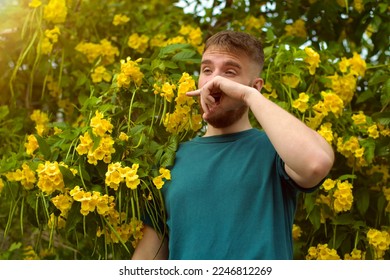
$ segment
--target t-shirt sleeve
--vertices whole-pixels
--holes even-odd
[[[289,176],[285,170],[285,164],[283,160],[277,154],[276,159],[277,171],[282,180],[283,181],[289,186],[297,191],[308,193],[313,192],[319,188],[322,184],[325,179],[325,178],[321,180],[318,184],[310,188],[304,188],[299,185]]]

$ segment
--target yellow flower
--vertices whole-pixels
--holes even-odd
[[[363,111],[359,111],[359,113],[358,114],[354,114],[352,115],[352,119],[354,124],[360,126],[358,125],[366,124],[367,122],[367,118]]]
[[[140,70],[140,68],[137,61],[132,61],[130,57],[127,57],[126,61],[124,60],[120,60],[121,66],[121,72],[117,77],[117,83],[118,87],[122,87],[127,88],[129,87],[131,82],[133,81],[134,82],[136,86],[140,86],[142,82],[144,75]]]
[[[368,128],[368,133],[370,137],[375,139],[379,137],[379,133],[377,129],[377,125],[375,124],[374,124],[369,127]]]
[[[359,13],[363,12],[364,10],[364,5],[362,1],[363,0],[354,0],[353,2],[353,6],[355,10]]]
[[[387,251],[390,247],[390,236],[389,232],[385,231],[381,231],[376,229],[371,228],[367,233],[367,238],[370,245],[372,245],[375,251],[376,259],[382,259],[384,255],[385,251]]]
[[[72,199],[72,198],[67,195],[63,194],[59,194],[51,199],[51,200],[56,208],[60,210],[62,215],[65,216],[71,208],[73,200]]]
[[[319,244],[315,247],[310,247],[306,256],[306,259],[309,260],[317,259],[318,260],[339,260],[340,258],[335,249],[332,249],[328,248],[328,244]]]
[[[112,64],[115,60],[115,56],[119,56],[119,52],[118,48],[112,45],[111,42],[106,39],[102,39],[99,44],[82,42],[78,44],[74,49],[82,53],[86,56],[89,63],[93,63],[98,57],[102,57],[102,63],[106,65],[107,64]]]
[[[352,254],[345,254],[344,257],[345,260],[363,260],[365,259],[365,255],[366,254],[362,253],[362,251],[355,248],[354,248],[352,252],[350,253]]]
[[[116,14],[113,19],[113,25],[117,26],[119,25],[123,25],[127,23],[128,21],[129,23],[130,18],[128,16],[121,14]]]
[[[337,117],[343,114],[344,104],[342,99],[337,95],[331,92],[328,92],[322,91],[321,94],[323,96],[324,100],[324,108],[326,112],[331,112]]]
[[[328,191],[334,188],[336,184],[336,181],[333,180],[329,178],[327,179],[323,182],[322,187],[327,191]]]
[[[266,22],[264,16],[262,16],[258,17],[258,18],[251,15],[245,19],[244,24],[247,30],[251,30],[254,29],[258,30],[262,28]]]
[[[166,36],[167,35],[161,34],[159,33],[152,38],[149,43],[150,47],[162,47],[166,45],[166,40],[165,42]]]
[[[286,25],[285,29],[286,33],[286,35],[291,36],[293,36],[305,38],[307,37],[307,33],[304,20],[300,19],[298,19],[291,25]]]
[[[342,73],[346,73],[347,72],[350,65],[350,60],[344,57],[342,57],[340,62],[339,63],[339,69]]]
[[[165,82],[162,87],[160,95],[164,97],[169,102],[171,102],[175,94],[174,93],[175,88],[176,90],[176,86],[167,82]]]
[[[129,47],[135,50],[140,53],[144,53],[148,47],[149,37],[145,35],[138,36],[140,35],[137,33],[133,33],[129,38],[127,43]]]
[[[156,176],[158,177],[153,178],[153,182],[157,189],[161,189],[163,187],[164,183],[164,182],[161,176]]]
[[[332,129],[332,123],[327,122],[327,123],[322,124],[320,128],[317,132],[330,144],[332,144],[334,139]]]
[[[318,53],[313,50],[313,49],[309,47],[305,47],[305,49],[304,50],[307,56],[304,60],[305,62],[309,64],[309,73],[312,75],[314,75],[316,70],[319,66],[320,61],[320,57]]]
[[[300,227],[298,225],[294,224],[293,223],[292,234],[293,240],[298,240],[300,237],[302,233],[302,231]]]
[[[34,135],[30,135],[27,137],[27,141],[24,145],[26,149],[26,153],[29,155],[33,155],[34,151],[39,148],[39,145],[37,140],[35,136]]]
[[[42,2],[38,0],[33,0],[29,3],[29,7],[34,8],[36,8],[42,5]]]
[[[65,187],[64,181],[63,180],[63,176],[59,168],[59,166],[58,162],[51,162],[47,161],[43,164],[39,164],[37,170],[38,177],[38,181],[37,185],[41,190],[49,195],[58,190],[58,191],[63,192]]]
[[[304,113],[308,108],[309,95],[307,95],[307,94],[303,92],[299,94],[299,98],[293,101],[292,106],[292,107],[297,109],[301,112]]]
[[[343,100],[344,104],[348,104],[352,99],[354,95],[356,88],[356,83],[357,79],[356,78],[353,74],[349,74],[341,76],[340,76],[336,73],[332,76],[328,76],[331,82],[331,86],[332,91],[336,94]]]
[[[55,24],[60,23],[64,23],[66,19],[67,13],[67,11],[66,0],[50,0],[48,4],[44,7],[44,13],[43,18],[49,22],[51,22]]]
[[[354,52],[353,55],[352,59],[351,57],[350,60],[351,70],[352,74],[359,76],[364,77],[366,69],[366,62],[361,57],[358,53]]]
[[[4,186],[4,182],[0,177],[0,193],[1,193],[5,185]]]
[[[104,66],[100,66],[96,67],[91,75],[91,76],[93,83],[99,83],[103,81],[110,82],[112,77],[112,76],[107,70]]]
[[[171,175],[170,170],[163,167],[162,166],[159,170],[160,175],[153,178],[153,182],[157,189],[161,189],[165,183],[163,179],[167,180],[171,180]]]
[[[353,186],[347,181],[342,182],[338,181],[337,184],[337,188],[333,194],[333,196],[335,199],[333,205],[334,209],[336,213],[347,211],[351,209],[353,201],[353,197],[352,190]]]
[[[94,134],[101,137],[105,136],[107,132],[110,133],[112,132],[113,126],[110,122],[110,121],[103,118],[104,116],[102,112],[97,111],[96,110],[95,115],[92,119],[91,118],[90,125]]]
[[[118,140],[124,141],[128,141],[129,137],[126,133],[122,132],[121,132],[118,138],[120,139]]]
[[[138,188],[136,187],[140,184],[140,180],[139,177],[137,173],[139,166],[139,164],[133,164],[131,168],[128,168],[127,172],[126,173],[126,186],[131,189],[134,190]]]
[[[282,78],[282,82],[286,85],[292,88],[296,88],[299,85],[300,79],[298,76],[294,75],[284,75]]]

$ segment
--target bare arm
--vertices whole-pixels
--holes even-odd
[[[285,163],[285,167],[286,171],[293,180],[301,186],[309,188],[319,183],[329,172],[334,162],[334,153],[331,147],[322,136],[276,104],[270,101],[260,94],[257,90],[253,89],[253,92],[247,95],[247,103],[250,108],[270,139],[278,153]]]
[[[166,260],[168,257],[168,242],[166,238],[163,241],[161,238],[153,228],[145,224],[143,231],[143,237],[140,241],[132,257],[132,260]]]
[[[212,91],[219,90],[225,95],[248,106],[270,139],[277,152],[285,163],[285,169],[288,174],[296,183],[305,188],[309,188],[314,186],[320,182],[329,172],[334,162],[334,153],[332,148],[321,135],[307,126],[297,118],[274,103],[265,98],[259,91],[261,87],[257,89],[253,87],[247,86],[219,76],[217,76],[205,84],[202,89],[188,93],[189,96],[201,96],[201,102],[205,113],[204,117],[213,113],[213,108],[217,106],[226,106],[226,111],[233,104],[231,101],[219,104],[218,105],[210,94]]]

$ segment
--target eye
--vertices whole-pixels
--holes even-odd
[[[206,74],[207,75],[212,73],[212,72],[211,68],[207,67],[205,67],[202,69],[202,73]]]
[[[225,70],[225,75],[228,76],[235,76],[237,74],[236,71],[232,70],[227,70],[226,72]]]

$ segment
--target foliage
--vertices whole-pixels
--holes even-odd
[[[147,212],[162,235],[166,232],[159,222],[164,219],[164,207],[159,190],[166,180],[172,179],[166,167],[172,163],[177,145],[201,132],[201,123],[195,100],[185,97],[185,92],[194,87],[204,39],[219,30],[227,29],[243,30],[263,38],[266,60],[262,76],[265,82],[262,93],[316,130],[335,148],[336,162],[330,174],[318,191],[300,196],[293,233],[296,259],[390,259],[389,115],[390,85],[388,61],[389,5],[375,0],[214,1],[210,8],[204,8],[199,0],[186,0],[181,3],[194,4],[196,13],[186,14],[171,1],[118,1],[35,0],[31,1],[12,1],[0,7],[0,14],[8,16],[0,25],[0,74],[0,138],[0,231],[2,238],[3,258],[111,259],[130,258],[137,241],[142,237],[140,220]]]

